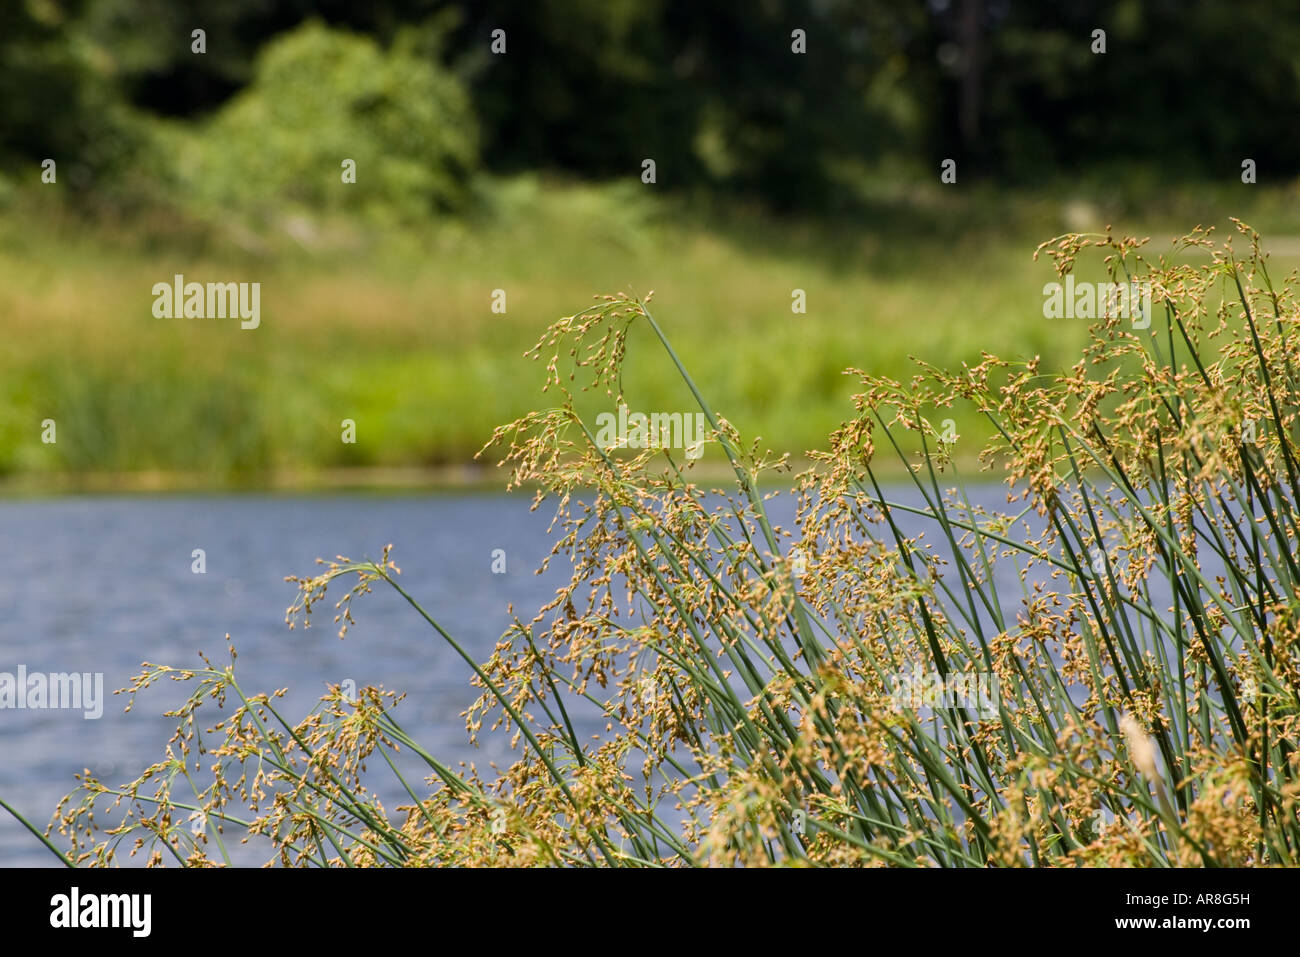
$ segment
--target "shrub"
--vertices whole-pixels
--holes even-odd
[[[466,91],[453,76],[417,54],[415,34],[402,32],[389,50],[382,50],[373,40],[310,21],[267,45],[259,55],[251,85],[226,104],[196,136],[175,128],[163,136],[185,196],[205,211],[233,210],[261,218],[288,205],[316,211],[361,207],[375,213],[419,218],[462,206],[468,198],[468,177],[477,166],[477,129]],[[343,160],[356,162],[356,185],[342,184]]]

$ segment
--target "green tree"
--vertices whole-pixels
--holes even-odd
[[[402,31],[387,51],[371,38],[331,28],[314,19],[270,42],[258,56],[251,84],[222,107],[195,137],[181,132],[176,140],[181,187],[202,204],[255,212],[297,202],[312,209],[381,207],[417,216],[461,206],[466,199],[468,178],[477,165],[477,129],[468,94],[458,80],[415,52],[416,35]],[[355,161],[357,185],[343,185],[342,162]]]

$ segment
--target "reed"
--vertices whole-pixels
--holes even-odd
[[[573,564],[572,579],[530,619],[516,618],[487,662],[476,662],[402,584],[388,548],[377,561],[336,560],[299,584],[290,623],[307,620],[329,591],[346,586],[335,621],[346,634],[354,598],[381,584],[398,592],[437,637],[462,655],[482,696],[466,714],[468,733],[511,735],[517,760],[497,775],[452,770],[417,745],[393,718],[393,694],[367,687],[352,701],[335,688],[308,717],[291,722],[271,695],[244,692],[230,664],[185,671],[147,664],[129,694],[167,678],[193,685],[166,758],[124,788],[86,779],[54,818],[74,864],[112,864],[123,846],[161,863],[222,864],[229,838],[265,841],[270,863],[323,866],[524,865],[1294,866],[1300,851],[1298,734],[1300,477],[1294,277],[1274,286],[1256,233],[1237,222],[1241,254],[1199,228],[1163,257],[1147,258],[1143,240],[1071,234],[1040,246],[1065,276],[1080,257],[1100,256],[1113,282],[1150,281],[1156,317],[1144,331],[1116,318],[1096,321],[1076,365],[1053,371],[1036,358],[994,358],[953,370],[924,367],[906,384],[849,370],[862,384],[851,415],[795,481],[796,528],[774,525],[767,505],[787,463],[753,443],[705,399],[645,300],[614,295],[552,325],[530,354],[545,359],[550,406],[497,429],[487,447],[555,514],[553,560]],[[706,458],[724,458],[735,478],[720,489],[692,482],[693,461],[671,448],[608,450],[576,409],[577,391],[595,390],[623,403],[621,367],[633,327],[648,328],[707,421]],[[957,407],[986,418],[993,436],[979,461],[1005,474],[1006,509],[975,508],[940,421]],[[899,696],[900,676],[923,673],[947,693],[922,709]],[[374,797],[371,765],[398,778],[410,804],[388,811]],[[587,709],[604,715],[605,734],[582,741],[571,716]],[[404,748],[426,764],[427,780],[408,781],[393,757]],[[880,463],[892,455],[904,463],[907,489],[882,484]],[[997,694],[976,704],[970,678]],[[201,813],[209,826],[194,835],[188,821]],[[102,833],[105,801],[118,807]]]

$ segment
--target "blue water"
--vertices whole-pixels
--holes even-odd
[[[314,628],[288,630],[283,617],[297,590],[284,576],[315,574],[317,557],[376,558],[390,541],[403,585],[480,662],[509,625],[508,603],[527,621],[568,578],[567,563],[558,560],[546,577],[533,574],[551,548],[549,505],[530,512],[531,496],[530,495],[342,496],[97,497],[0,503],[0,672],[103,672],[107,701],[102,718],[87,721],[79,710],[0,710],[0,796],[43,828],[60,798],[75,787],[74,775],[86,766],[108,783],[124,783],[161,758],[176,723],[161,713],[179,704],[187,686],[165,682],[144,693],[131,713],[122,713],[126,697],[110,695],[137,674],[142,661],[198,667],[200,650],[224,664],[228,632],[238,649],[237,673],[246,692],[290,689],[279,710],[293,721],[305,714],[330,684],[348,680],[407,693],[396,716],[421,745],[444,762],[508,763],[511,754],[502,736],[485,734],[478,749],[469,745],[461,712],[477,698],[468,665],[393,591],[382,585],[354,602],[355,626],[341,642],[332,619],[341,581],[315,615]],[[0,811],[0,866],[58,863],[18,822]],[[768,503],[775,522],[792,529],[793,501],[787,493]],[[987,486],[978,496],[989,508],[1001,504],[1003,491]],[[599,730],[593,715],[575,715],[581,737]],[[192,552],[200,547],[206,554],[206,574],[194,574]],[[505,550],[506,573],[492,573],[494,549]],[[239,863],[262,863],[261,849],[239,855]],[[402,796],[390,789],[382,794],[390,813]],[[906,531],[917,522],[899,514]]]
[[[443,760],[501,761],[509,752],[489,737],[477,751],[469,746],[459,713],[475,699],[468,667],[396,593],[385,587],[355,601],[356,626],[342,642],[332,621],[336,595],[319,608],[313,628],[288,630],[283,617],[297,590],[284,576],[316,574],[316,557],[376,557],[392,541],[403,584],[477,660],[485,659],[508,624],[507,605],[512,600],[527,618],[553,594],[559,578],[532,574],[550,548],[546,530],[550,512],[530,512],[528,496],[460,496],[450,497],[367,497],[84,498],[0,504],[0,672],[103,672],[107,703],[98,721],[72,710],[0,710],[0,796],[43,828],[60,797],[76,786],[73,775],[88,766],[103,779],[124,783],[161,757],[175,723],[158,715],[179,703],[184,685],[165,683],[145,694],[130,713],[122,713],[126,698],[110,692],[126,685],[144,660],[177,666],[200,665],[198,650],[223,663],[228,632],[239,653],[237,672],[246,691],[290,690],[281,712],[296,719],[332,684],[348,679],[408,693],[397,714],[416,739]],[[9,816],[0,812],[0,866],[58,862]],[[506,574],[492,573],[492,551],[505,550]],[[196,547],[206,552],[206,574],[191,571]]]

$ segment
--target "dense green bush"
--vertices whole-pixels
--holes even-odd
[[[0,4],[0,168],[11,175],[0,177],[0,206],[11,202],[16,188],[40,184],[44,159],[54,160],[59,192],[83,199],[93,192],[110,199],[116,195],[127,171],[149,139],[119,92],[113,58],[87,41],[76,25],[85,1],[65,3],[33,4]]]
[[[469,177],[477,163],[477,128],[465,90],[456,79],[415,54],[413,34],[402,34],[387,51],[371,39],[310,22],[268,44],[259,55],[251,85],[226,104],[196,135],[172,126],[163,131],[164,147],[186,201],[205,214],[220,209],[265,218],[269,213],[296,205],[322,210],[351,209],[419,216],[464,205]],[[343,183],[343,160],[356,162],[356,184]]]

